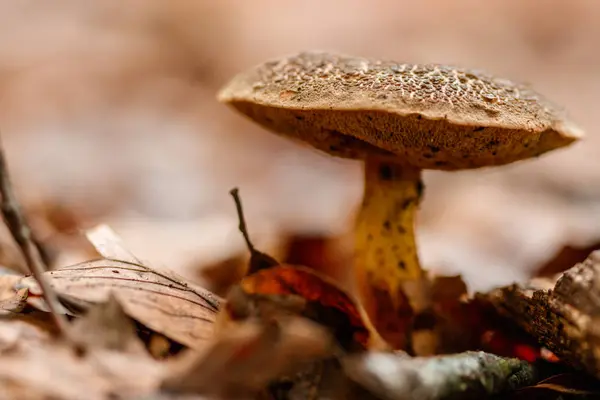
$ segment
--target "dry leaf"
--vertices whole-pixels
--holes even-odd
[[[159,272],[138,264],[112,260],[96,260],[52,271],[46,273],[51,284],[60,296],[64,296],[83,302],[96,303],[106,301],[111,291],[122,304],[127,314],[148,327],[180,343],[193,348],[202,348],[205,342],[212,336],[214,319],[219,306],[219,300],[215,295],[168,272]],[[39,295],[40,291],[33,279],[25,278],[21,283],[30,288],[30,293]],[[29,302],[41,308],[39,302]]]
[[[53,341],[37,346],[21,346],[0,353],[0,387],[10,394],[3,398],[15,399],[20,398],[28,399],[30,397],[20,397],[21,388],[26,387],[34,393],[43,394],[45,399],[82,400],[129,399],[139,395],[153,392],[163,373],[163,366],[147,357],[141,357],[118,352],[96,349],[86,352],[85,356],[80,356],[68,345],[61,341]],[[11,392],[12,387],[16,392]]]
[[[110,292],[107,301],[92,306],[83,317],[76,319],[71,326],[71,333],[77,342],[83,345],[87,348],[92,347],[101,348],[128,353],[147,354],[143,345],[136,333],[135,327],[132,320],[126,314],[116,297]]]
[[[57,335],[58,331],[54,320],[50,314],[37,311],[25,314],[13,314],[0,316],[0,351],[7,349],[12,348],[17,344],[25,344],[30,345],[51,340]]]
[[[27,300],[29,292],[27,288],[14,288],[22,278],[22,275],[12,274],[0,275],[0,315],[4,315],[8,314],[21,312],[27,304]]]
[[[221,333],[211,347],[202,353],[189,353],[183,358],[163,384],[163,389],[173,392],[189,392],[217,396],[221,398],[256,395],[277,377],[289,373],[310,362],[330,357],[335,348],[333,340],[326,330],[304,318],[290,317],[266,323],[249,320]]]
[[[262,270],[245,278],[240,285],[247,294],[268,295],[289,295],[300,296],[307,304],[301,314],[329,328],[344,348],[364,348],[369,347],[372,337],[377,335],[370,330],[363,318],[362,310],[359,309],[353,299],[330,280],[307,268],[284,265]]]
[[[6,274],[0,274],[0,301],[2,301],[13,298],[15,294],[15,285],[23,279],[23,275],[12,273],[8,273]]]
[[[350,230],[343,235],[335,235],[315,232],[311,233],[292,232],[287,240],[285,247],[285,252],[281,259],[283,264],[305,266],[333,279],[343,287],[347,287],[351,286],[353,277],[351,268],[347,267],[352,264],[354,249],[353,251],[354,236]]]
[[[13,313],[17,313],[22,311],[26,306],[29,292],[27,288],[19,288],[16,292],[13,298],[2,300],[0,303],[0,314]]]
[[[145,264],[135,256],[126,248],[121,239],[108,225],[99,225],[94,228],[86,231],[86,237],[95,248],[101,256],[107,259],[112,259],[130,262],[136,264]]]
[[[247,272],[249,259],[248,261],[246,256],[239,254],[209,265],[204,266],[199,272],[204,287],[214,293],[220,296],[226,296],[228,291],[236,284],[240,282]]]
[[[579,373],[565,373],[563,374],[555,375],[541,381],[534,385],[520,389],[518,394],[531,395],[532,392],[545,390],[568,395],[589,396],[600,397],[600,384],[595,378]]]

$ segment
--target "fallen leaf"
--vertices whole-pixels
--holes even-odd
[[[119,236],[107,225],[102,224],[97,226],[94,228],[86,231],[86,237],[100,255],[106,259],[111,259],[129,262],[136,264],[145,264],[140,260],[127,249]]]
[[[370,346],[370,342],[376,335],[365,320],[362,312],[351,297],[342,290],[332,281],[307,268],[284,265],[259,271],[245,278],[240,285],[246,293],[260,295],[292,295],[300,297],[306,301],[306,306],[301,314],[330,329],[343,347],[349,349],[357,346],[364,349]]]
[[[594,378],[584,374],[578,373],[565,373],[563,374],[558,374],[543,380],[534,385],[523,388],[519,390],[520,394],[528,395],[535,391],[545,390],[569,395],[590,396],[600,397],[600,383]]]
[[[27,304],[27,300],[29,292],[27,288],[14,288],[22,279],[22,275],[13,273],[9,273],[4,275],[0,275],[0,315],[21,312]]]
[[[11,271],[5,274],[4,273],[0,274],[0,301],[11,299],[15,296],[15,285],[20,282],[24,275],[16,274]]]
[[[26,307],[27,303],[28,294],[29,292],[27,288],[21,288],[16,291],[14,297],[9,299],[2,300],[0,303],[0,313],[17,313],[22,311]]]
[[[549,260],[538,268],[533,274],[534,277],[551,277],[557,274],[559,274],[570,268],[576,264],[584,261],[591,252],[600,249],[600,243],[596,242],[590,245],[582,246],[566,245],[562,248]]]
[[[49,313],[39,311],[35,311],[25,314],[20,314],[12,313],[9,315],[4,315],[0,316],[0,351],[14,347],[17,343],[30,345],[54,339],[59,332],[53,318]]]
[[[452,353],[470,348],[466,342],[467,336],[463,334],[464,328],[460,321],[463,310],[461,301],[467,296],[467,287],[461,276],[444,276],[434,275],[429,277],[428,291],[430,298],[429,302],[430,306],[415,315],[412,323],[410,335],[412,355],[423,356]]]
[[[193,348],[201,348],[212,335],[213,325],[220,301],[215,295],[191,283],[185,281],[170,272],[156,271],[142,265],[121,261],[107,259],[87,262],[45,273],[50,283],[60,296],[86,303],[96,303],[106,301],[111,291],[122,304],[126,313],[133,318],[152,329],[180,343]],[[40,295],[40,290],[35,281],[29,277],[22,280],[21,284],[29,288],[32,295]],[[44,310],[43,304],[30,298],[30,304]]]
[[[162,385],[164,391],[179,393],[194,393],[215,396],[219,398],[250,398],[266,388],[268,384],[283,374],[292,372],[307,363],[329,357],[335,349],[333,340],[326,330],[310,321],[300,317],[289,317],[268,323],[252,320],[248,320],[220,334],[206,351],[200,353],[190,352],[180,359]]]
[[[101,348],[128,353],[147,354],[143,345],[136,333],[135,326],[132,320],[126,314],[116,297],[110,292],[107,301],[92,305],[83,317],[77,318],[70,326],[71,334],[77,342],[87,348],[92,347],[97,348]]]
[[[249,260],[244,256],[240,255],[236,255],[219,261],[211,265],[204,266],[199,272],[201,278],[204,286],[208,290],[220,296],[226,296],[231,287],[240,282],[247,273]]]
[[[164,371],[164,366],[148,357],[141,357],[130,354],[100,349],[93,349],[80,356],[66,342],[54,340],[34,346],[28,345],[18,345],[14,348],[0,352],[0,386],[9,393],[6,398],[14,399],[30,397],[17,397],[24,386],[36,394],[43,394],[45,399],[78,400],[97,400],[134,398],[154,391]],[[15,389],[17,393],[11,393],[11,388]]]
[[[293,265],[300,265],[314,270],[333,279],[340,284],[341,287],[348,288],[352,286],[353,280],[352,269],[347,267],[352,264],[354,251],[353,249],[354,237],[350,230],[342,235],[334,235],[330,233],[321,233],[293,232],[289,234],[286,242],[284,254],[281,256],[282,264]]]

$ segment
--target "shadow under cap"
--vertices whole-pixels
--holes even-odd
[[[361,159],[375,156],[389,158],[424,169],[453,170],[506,164],[535,156],[570,144],[582,137],[583,133],[567,116],[563,110],[526,86],[480,72],[434,64],[421,65],[405,64],[320,52],[305,52],[264,63],[234,77],[219,93],[219,100],[232,106],[245,115],[273,132],[302,141],[335,156]]]

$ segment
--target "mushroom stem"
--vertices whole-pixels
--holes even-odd
[[[414,218],[422,197],[423,187],[420,169],[379,158],[368,158],[365,162],[365,184],[363,201],[356,222],[356,239],[355,272],[358,291],[367,313],[382,336],[395,348],[407,349],[414,315],[426,307],[427,297],[420,289],[425,277],[424,272],[420,266],[414,235]]]

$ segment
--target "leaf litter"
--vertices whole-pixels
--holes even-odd
[[[431,277],[432,308],[429,322],[418,323],[412,339],[422,339],[432,356],[415,358],[401,351],[393,351],[377,333],[360,304],[334,280],[304,266],[283,264],[255,248],[248,235],[237,189],[232,190],[242,233],[251,256],[245,277],[231,283],[225,300],[167,270],[154,268],[128,251],[118,236],[106,225],[87,231],[87,238],[103,258],[39,273],[42,261],[25,220],[16,212],[10,231],[15,235],[35,276],[0,275],[0,394],[7,398],[108,399],[283,399],[410,399],[424,400],[478,398],[512,392],[516,395],[533,389],[575,394],[591,394],[586,388],[569,388],[553,378],[535,384],[538,375],[537,358],[522,357],[522,353],[507,351],[506,357],[480,351],[463,351],[485,346],[486,308],[467,296],[467,288],[460,277]],[[174,342],[184,349],[176,356],[170,350]],[[146,342],[142,331],[150,332]],[[463,340],[450,340],[454,334]]]

